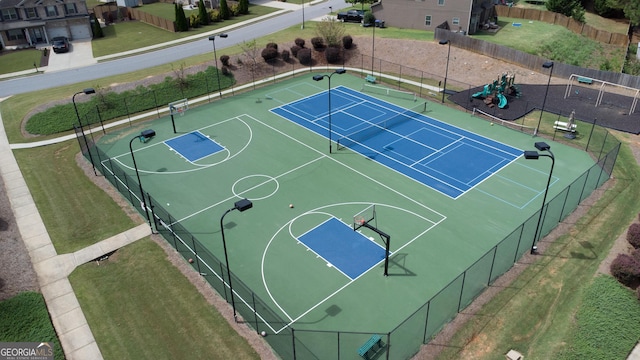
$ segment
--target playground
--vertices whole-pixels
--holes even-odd
[[[575,111],[575,118],[587,123],[596,123],[601,126],[634,134],[640,134],[640,111],[634,108],[634,99],[630,90],[627,94],[621,94],[614,91],[602,92],[598,83],[586,84],[575,81],[571,86],[567,84],[555,85],[537,84],[517,84],[518,96],[504,95],[505,100],[499,100],[506,103],[504,107],[498,106],[488,107],[481,96],[477,97],[473,95],[487,93],[488,85],[473,88],[450,95],[448,99],[469,110],[476,108],[502,119],[515,121],[536,110],[542,109],[544,103],[544,111],[552,113],[567,118]],[[636,110],[629,115],[631,109]]]

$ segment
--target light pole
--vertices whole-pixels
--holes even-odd
[[[302,20],[301,29],[304,29],[305,16],[304,15],[304,0],[302,0]]]
[[[72,101],[77,119],[80,127],[82,136],[86,146],[87,146],[87,152],[89,156],[90,161],[91,161],[95,176],[96,175],[97,177],[97,174],[91,153],[91,149],[89,147],[84,131],[82,123],[81,118],[79,114],[75,100],[75,96],[79,94],[93,94],[95,93],[95,89],[91,88],[87,88],[77,93],[75,93],[72,97]]]
[[[375,45],[375,28],[376,26],[375,19],[372,14],[369,18],[369,19],[373,21],[373,22],[369,24],[373,26],[372,35],[372,65],[371,74],[373,77],[374,71],[374,67],[375,55],[374,51]],[[381,73],[381,68],[380,71]]]
[[[451,44],[450,40],[440,40],[439,43],[441,45],[447,45],[448,43],[448,47],[447,60],[445,73],[444,84],[441,103],[442,102],[443,104],[445,100],[446,88],[448,73],[449,62],[450,56],[450,52]]]
[[[216,67],[217,79],[219,91],[219,95],[220,99],[222,97],[220,79],[220,70],[218,67],[217,56],[216,52],[215,39],[216,36],[222,38],[227,38],[229,34],[223,33],[222,33],[215,35],[211,35],[208,39],[213,42],[214,58]]]
[[[547,97],[551,79],[553,70],[554,62],[552,61],[548,61],[544,63],[543,63],[542,67],[548,69],[550,69],[548,81],[544,97],[541,111],[539,121],[534,131],[534,136],[536,136],[539,130],[541,123],[545,105]]]
[[[136,174],[139,186],[140,195],[142,199],[142,205],[145,211],[146,217],[151,228],[151,220],[148,212],[145,198],[137,166],[132,146],[133,141],[138,139],[141,141],[147,141],[151,138],[155,136],[156,134],[154,130],[149,129],[141,132],[141,134],[136,136],[130,140],[129,146],[131,155],[133,160],[134,167]]]
[[[540,232],[540,227],[543,215],[543,212],[552,176],[554,167],[555,159],[553,154],[550,149],[550,147],[547,143],[543,142],[537,142],[533,145],[540,151],[545,151],[549,154],[542,154],[537,151],[525,151],[524,153],[525,159],[537,160],[540,156],[549,157],[552,161],[548,179],[538,220],[536,227],[535,234],[533,238],[530,254],[535,254],[537,247],[535,244],[538,236]]]
[[[222,216],[220,220],[220,225],[222,237],[226,266],[229,285],[231,296],[231,300],[233,311],[234,320],[237,322],[236,313],[232,283],[231,276],[230,268],[229,264],[225,238],[223,222],[225,216],[230,212],[234,210],[238,210],[242,212],[251,208],[253,205],[251,201],[245,198],[234,203],[234,207],[226,211]]]
[[[332,143],[331,136],[332,132],[331,128],[332,124],[331,119],[332,110],[331,105],[331,77],[335,74],[343,74],[347,71],[344,69],[337,69],[332,73],[328,75],[314,75],[312,80],[319,81],[324,79],[325,77],[328,78],[328,119],[329,141],[329,152],[331,155],[332,149]]]

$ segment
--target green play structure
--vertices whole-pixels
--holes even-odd
[[[502,73],[497,79],[483,87],[483,91],[478,92],[472,95],[473,98],[479,98],[484,99],[485,104],[491,107],[495,106],[496,98],[500,109],[507,107],[508,101],[505,95],[520,97],[520,92],[518,88],[515,84],[515,74],[511,73]]]

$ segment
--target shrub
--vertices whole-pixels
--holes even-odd
[[[301,38],[296,38],[295,40],[295,44],[301,48],[304,48],[305,42],[305,40]]]
[[[270,42],[271,43],[267,43],[265,47],[268,48],[273,48],[277,50],[278,49],[278,45],[276,43]]]
[[[290,50],[293,57],[297,57],[299,50],[300,50],[303,48],[297,45],[295,45],[291,47]]]
[[[226,66],[222,67],[222,68],[221,72],[223,76],[228,76],[230,75],[230,71],[228,67]]]
[[[338,63],[340,60],[340,48],[336,47],[328,47],[325,52],[325,58],[328,63],[333,64]]]
[[[619,254],[614,260],[611,265],[610,268],[612,275],[621,283],[627,286],[632,286],[637,283],[640,279],[640,264],[633,257],[626,254]]]
[[[220,12],[216,9],[212,10],[211,10],[208,12],[209,16],[211,22],[220,22],[222,19]]]
[[[640,248],[640,223],[632,223],[628,229],[627,234],[627,241],[636,249]]]
[[[351,36],[349,35],[347,35],[342,38],[343,47],[346,49],[351,49],[351,48],[353,44],[353,40]]]
[[[305,49],[300,49],[297,54],[297,57],[300,63],[304,65],[310,65],[312,60],[311,51],[310,49],[304,48]]]
[[[220,58],[220,60],[223,65],[224,66],[228,67],[229,65],[230,57],[227,55],[222,55]]]
[[[281,56],[282,60],[286,62],[288,62],[290,59],[290,54],[289,50],[286,50],[286,49],[282,51]]]
[[[235,17],[239,15],[239,5],[237,4],[232,4],[229,8],[230,15],[231,17]]]
[[[631,254],[631,257],[640,264],[640,249],[634,249]]]
[[[363,23],[366,24],[370,24],[371,26],[375,25],[375,21],[376,19],[372,12],[370,11],[366,11],[363,17]]]
[[[189,18],[190,27],[194,28],[198,28],[200,25],[200,19],[198,15],[198,14],[193,13],[195,14],[191,14]]]
[[[277,59],[278,55],[279,55],[277,49],[272,47],[265,47],[267,48],[263,49],[261,55],[265,61],[266,62],[270,62],[276,59]]]
[[[315,50],[319,50],[324,48],[325,47],[323,38],[321,37],[313,37],[311,40],[312,45]]]

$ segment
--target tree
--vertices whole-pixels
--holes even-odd
[[[625,15],[630,21],[632,25],[636,26],[640,25],[640,2],[637,0],[608,0],[608,5],[612,8],[618,9],[622,9]]]
[[[364,10],[364,5],[367,4],[371,4],[378,1],[379,0],[346,0],[346,2],[351,4],[355,7],[359,2],[361,5],[362,10]]]
[[[250,41],[244,41],[240,46],[242,50],[245,57],[251,61],[248,61],[249,65],[249,70],[252,76],[254,84],[255,89],[255,74],[257,70],[258,64],[257,60],[259,55],[259,49],[257,43],[258,42],[254,39]]]
[[[325,17],[322,21],[318,23],[316,28],[316,32],[318,36],[324,38],[326,45],[331,46],[340,46],[345,30],[344,23],[338,21],[333,17],[329,18]]]
[[[247,0],[239,0],[238,6],[238,10],[239,14],[249,14],[249,1]]]
[[[219,5],[219,9],[220,15],[223,20],[228,20],[230,17],[230,11],[228,6],[226,0],[220,0]]]
[[[188,24],[183,8],[179,5],[180,4],[174,3],[175,11],[175,23],[176,31],[178,32],[187,31],[188,29]]]
[[[199,0],[198,9],[198,14],[199,20],[201,25],[209,25],[210,23],[210,19],[204,4],[204,0]]]
[[[583,22],[585,21],[585,10],[579,0],[548,0],[545,5],[547,10],[565,15],[566,16],[571,17],[578,21]]]

